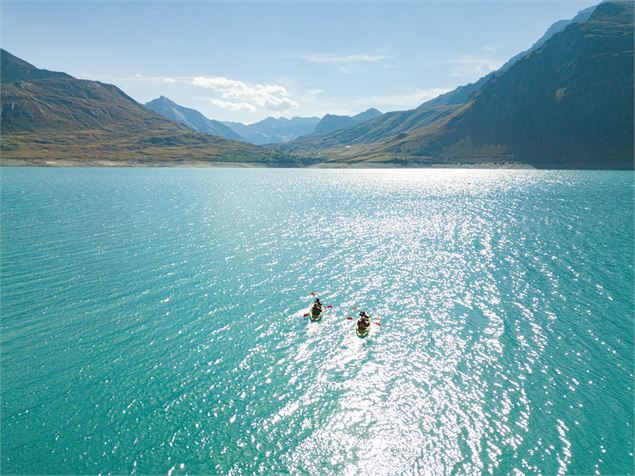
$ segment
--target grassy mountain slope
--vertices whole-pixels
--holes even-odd
[[[354,126],[323,135],[311,135],[300,138],[290,143],[279,146],[279,150],[291,153],[314,155],[321,152],[330,151],[366,144],[371,144],[383,140],[388,137],[395,137],[404,136],[406,132],[429,124],[451,113],[457,106],[440,106],[436,107],[421,107],[414,110],[393,112],[386,113],[376,118],[364,121]]]
[[[78,80],[66,74],[41,70],[1,49],[1,107],[0,126],[2,133],[1,150],[2,164],[44,164],[48,165],[91,164],[152,165],[235,163],[267,165],[293,165],[299,161],[283,154],[254,146],[198,133],[165,119],[142,106],[114,86],[94,81]]]

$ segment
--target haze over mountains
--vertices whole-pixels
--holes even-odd
[[[194,130],[208,134],[216,135],[227,139],[243,141],[258,145],[286,143],[307,135],[319,135],[346,128],[365,121],[383,114],[376,109],[372,108],[353,116],[327,114],[323,118],[313,117],[306,118],[296,117],[289,119],[283,117],[277,118],[270,117],[248,125],[237,122],[222,122],[206,118],[198,111],[177,104],[162,95],[161,97],[144,104],[150,109],[168,119],[182,124]]]
[[[304,118],[296,117],[289,119],[283,117],[277,118],[270,117],[258,122],[247,125],[237,122],[223,122],[207,118],[201,112],[180,105],[163,96],[145,103],[146,107],[168,119],[177,122],[202,133],[214,135],[227,139],[251,143],[257,145],[289,142],[297,138],[310,133],[321,120],[317,117]]]
[[[264,144],[285,143],[310,133],[321,119],[317,117],[310,117],[308,118],[296,117],[289,119],[283,117],[277,118],[269,117],[265,119],[248,125],[237,122],[224,122],[224,124],[230,128],[246,140],[251,143],[259,145]]]
[[[179,164],[224,162],[271,165],[372,166],[524,166],[544,168],[633,168],[633,1],[610,1],[582,11],[571,20],[556,22],[530,49],[510,59],[504,66],[476,81],[427,102],[412,110],[382,113],[372,108],[354,117],[327,114],[324,118],[267,119],[251,125],[215,121],[162,97],[146,104],[164,118],[135,102],[115,86],[72,78],[68,74],[40,70],[2,50],[2,153],[4,162],[36,161],[49,163],[134,161],[137,165],[168,160]],[[268,145],[266,149],[226,138]]]

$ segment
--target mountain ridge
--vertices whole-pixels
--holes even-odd
[[[115,86],[95,81],[77,79],[65,73],[42,70],[0,48],[1,65],[0,116],[2,164],[27,165],[167,165],[212,165],[219,163],[297,166],[302,161],[279,152],[199,133],[166,119],[144,107]]]
[[[314,135],[301,138],[279,149],[293,153],[312,153],[317,150],[345,145],[367,144],[390,139],[410,132],[415,129],[428,125],[432,119],[440,119],[468,101],[479,89],[493,77],[506,71],[516,62],[543,44],[554,35],[565,29],[569,24],[584,22],[588,19],[598,5],[594,5],[578,12],[571,20],[560,20],[551,25],[543,35],[529,48],[511,58],[498,69],[482,77],[475,82],[460,86],[423,103],[414,109],[386,113],[378,119],[365,123],[353,124],[346,128],[334,131],[319,138]]]
[[[375,108],[370,108],[354,116],[326,114],[315,127],[310,136],[322,135],[350,127],[381,116],[383,113]]]
[[[346,164],[440,165],[474,165],[488,163],[545,168],[564,168],[633,169],[633,2],[612,1],[600,4],[586,22],[571,24],[515,63],[504,73],[491,79],[464,104],[428,124],[385,140],[367,144],[313,151],[330,158],[330,162]]]
[[[160,97],[145,103],[145,107],[159,114],[167,119],[180,123],[191,129],[207,134],[218,136],[226,139],[245,142],[244,138],[219,121],[209,119],[197,110],[180,105],[162,95]]]
[[[360,123],[322,134],[312,133],[286,144],[272,145],[266,149],[191,130],[144,107],[112,84],[77,79],[67,74],[37,68],[1,49],[1,93],[2,163],[114,163],[144,165],[163,164],[178,165],[220,163],[275,166],[321,165],[326,166],[479,166],[484,164],[552,168],[633,168],[633,1],[611,0],[581,11],[571,20],[556,22],[530,49],[510,59],[496,74],[486,75],[473,91],[456,89],[453,100],[444,94],[412,110],[383,113],[372,109],[352,117],[328,115],[323,118],[268,118],[255,124],[273,130],[299,121],[306,130],[313,122],[358,118]],[[211,121],[195,110],[184,108],[203,121]]]
[[[460,86],[450,91],[428,101],[420,106],[455,105],[463,104],[469,100],[470,96],[480,89],[489,79],[506,71],[514,64],[528,54],[540,47],[554,35],[562,31],[571,24],[576,23],[582,23],[588,20],[598,5],[594,5],[578,12],[572,19],[566,20],[559,20],[550,26],[542,36],[527,49],[519,53],[508,60],[499,68],[478,79],[477,81]]]
[[[318,117],[296,117],[290,119],[282,117],[278,118],[268,117],[260,121],[247,125],[239,122],[225,121],[221,123],[228,127],[247,141],[253,144],[259,145],[289,142],[299,137],[309,134],[320,120]]]

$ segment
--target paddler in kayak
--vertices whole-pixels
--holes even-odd
[[[319,299],[320,298],[316,298],[313,304],[310,312],[312,317],[316,317],[320,315],[321,314],[323,310],[323,306]]]
[[[360,316],[357,321],[357,331],[358,335],[365,335],[368,331],[371,324],[370,317],[365,311],[361,311],[359,315]]]

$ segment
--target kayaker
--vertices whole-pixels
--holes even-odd
[[[321,311],[323,306],[319,299],[320,298],[316,298],[314,303],[312,307],[312,313],[315,309],[317,311]]]
[[[359,315],[360,316],[357,322],[357,326],[360,333],[364,333],[370,326],[371,322],[370,321],[370,316],[365,313],[365,311],[361,311]]]

